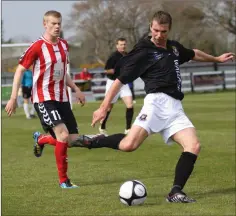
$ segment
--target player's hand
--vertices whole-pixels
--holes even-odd
[[[93,114],[93,117],[91,126],[94,127],[96,123],[104,120],[107,114],[107,111],[105,109],[101,108],[97,109]]]
[[[217,57],[218,62],[222,63],[228,61],[229,60],[233,60],[231,61],[235,60],[235,53],[229,52],[231,53],[225,53]]]
[[[9,117],[14,113],[15,113],[17,105],[17,100],[12,98],[8,101],[8,102],[5,108],[5,110],[7,113]]]
[[[75,93],[76,98],[78,99],[78,103],[82,104],[81,105],[81,106],[85,106],[84,105],[86,101],[85,96],[80,90],[76,90]]]

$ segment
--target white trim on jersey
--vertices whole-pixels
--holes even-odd
[[[33,74],[33,84],[32,93],[33,101],[39,101],[37,89],[37,80],[39,79],[40,71],[40,59],[37,59],[35,63]]]

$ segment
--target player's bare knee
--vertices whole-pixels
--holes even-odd
[[[60,130],[60,131],[56,133],[57,140],[61,142],[68,142],[69,140],[69,132],[66,130]]]
[[[131,137],[130,138],[127,134],[127,137],[122,141],[121,142],[119,148],[120,146],[120,150],[127,152],[131,152],[137,149],[138,145],[137,144],[137,140],[135,138]]]
[[[133,104],[129,104],[125,107],[127,107],[127,109],[132,109],[133,108]]]
[[[197,155],[198,153],[199,155],[201,148],[201,146],[199,141],[197,141],[194,145],[194,149]]]
[[[126,107],[129,109],[133,108],[133,101],[131,97],[129,101],[128,102],[127,104],[126,102]]]
[[[136,149],[132,143],[127,143],[121,147],[123,148],[119,150],[121,150],[127,152],[131,152],[135,150]]]
[[[184,150],[192,153],[198,155],[200,152],[201,146],[199,141],[195,141],[190,144],[186,146]]]
[[[62,131],[60,134],[61,139],[65,142],[68,142],[69,138],[69,134],[68,131]]]

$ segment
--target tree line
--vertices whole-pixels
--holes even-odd
[[[155,11],[164,10],[170,13],[173,19],[173,25],[170,33],[170,38],[179,41],[189,48],[197,48],[214,55],[218,55],[223,52],[227,51],[231,51],[235,52],[236,22],[236,5],[235,1],[212,0],[186,1],[180,0],[176,1],[158,0],[111,0],[107,1],[95,0],[87,0],[89,1],[75,2],[72,9],[68,20],[66,21],[65,30],[74,30],[75,34],[71,41],[82,44],[73,55],[73,59],[77,59],[77,63],[98,61],[96,62],[104,63],[111,52],[115,50],[115,40],[119,37],[126,37],[129,51],[139,39],[149,34],[149,25],[151,17]]]
[[[70,60],[73,68],[77,68],[84,64],[95,64],[97,63],[104,64],[110,53],[115,50],[115,40],[119,37],[126,37],[128,44],[128,50],[131,50],[136,42],[149,34],[149,25],[152,14],[159,10],[163,10],[169,12],[174,20],[170,34],[170,39],[177,40],[187,47],[200,49],[213,55],[218,55],[223,52],[228,51],[235,52],[236,38],[236,1],[232,0],[200,0],[196,1],[184,0],[113,0],[106,1],[100,0],[88,0],[86,1],[78,1],[73,4],[68,18],[63,20],[63,28],[64,32],[68,30],[73,30],[74,34],[71,38],[67,38],[70,43]],[[4,42],[3,22],[2,24],[2,43],[11,42],[15,42],[10,39]],[[29,41],[20,41],[24,43]]]

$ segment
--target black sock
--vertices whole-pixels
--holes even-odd
[[[134,109],[132,108],[127,108],[126,111],[126,129],[130,129],[131,128],[132,120],[134,112]]]
[[[111,111],[108,111],[106,116],[101,125],[101,129],[106,129],[106,123]]]
[[[119,148],[119,144],[121,140],[125,137],[125,134],[115,134],[105,137],[99,139],[92,142],[90,146],[90,148],[100,148],[105,147],[109,148],[116,149],[118,150]]]
[[[173,194],[183,189],[185,185],[193,170],[195,162],[197,158],[197,155],[194,154],[189,152],[183,152],[180,157],[178,162],[176,166],[175,173],[175,177],[172,190],[171,191],[172,195]]]

